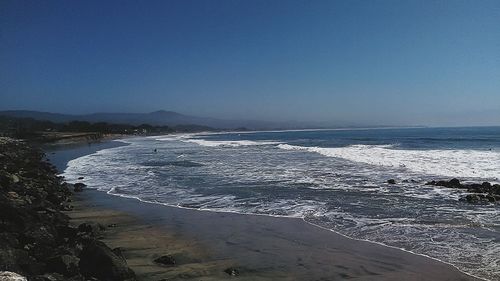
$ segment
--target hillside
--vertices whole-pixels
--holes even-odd
[[[118,124],[129,124],[133,125],[148,124],[156,126],[194,125],[205,126],[221,129],[235,129],[244,127],[250,129],[276,129],[284,126],[277,123],[260,121],[244,120],[230,120],[192,116],[170,111],[161,110],[148,113],[97,113],[81,115],[75,115],[23,110],[9,110],[7,111],[0,111],[0,115],[19,118],[32,118],[38,120],[43,120],[61,123],[73,121],[104,122]]]

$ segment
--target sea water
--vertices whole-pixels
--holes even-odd
[[[500,280],[500,204],[472,204],[458,200],[467,194],[464,190],[424,185],[429,180],[458,178],[465,182],[500,182],[500,127],[478,127],[474,128],[416,128],[394,129],[320,130],[194,134],[135,138],[123,140],[130,145],[107,149],[70,161],[64,174],[70,183],[82,176],[89,187],[117,195],[137,198],[149,202],[210,211],[220,211],[303,218],[307,222],[335,231],[353,238],[376,242],[432,257],[451,264],[470,274],[491,280]],[[387,179],[395,179],[398,184],[388,184]]]

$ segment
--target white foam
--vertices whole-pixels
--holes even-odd
[[[186,139],[181,141],[195,143],[202,146],[211,147],[232,147],[249,146],[266,145],[270,145],[279,144],[282,142],[266,141],[252,141],[248,140],[226,141],[212,141],[201,139]]]
[[[181,140],[189,138],[194,136],[198,134],[195,133],[183,133],[179,134],[173,134],[169,135],[155,136],[148,137],[146,138],[153,139],[159,141],[168,141]]]
[[[330,157],[334,157],[346,159],[355,162],[373,165],[407,169],[413,172],[431,175],[436,175],[449,177],[472,178],[482,178],[497,181],[500,179],[500,152],[494,151],[466,150],[407,150],[395,149],[391,146],[387,145],[353,145],[345,147],[332,148],[312,147],[297,146],[286,144],[279,144],[278,148],[289,150],[298,150],[318,153]]]
[[[361,240],[368,240],[398,248],[405,248],[408,252],[424,254],[453,263],[469,273],[482,276],[499,276],[494,271],[500,246],[477,239],[461,229],[464,225],[430,224],[413,223],[411,217],[399,218],[375,218],[351,211],[350,207],[343,204],[333,210],[329,209],[337,194],[342,197],[342,193],[332,193],[331,198],[302,196],[302,188],[313,189],[329,189],[359,192],[360,198],[367,197],[363,193],[373,193],[374,198],[383,203],[380,198],[393,199],[392,194],[423,198],[449,198],[452,190],[428,186],[415,187],[414,183],[378,186],[379,177],[385,180],[387,176],[379,175],[383,169],[363,164],[309,154],[315,161],[302,161],[303,155],[292,150],[311,151],[306,147],[296,147],[283,144],[278,146],[292,151],[280,150],[274,146],[255,148],[237,144],[246,157],[234,157],[234,149],[207,149],[186,143],[189,137],[173,137],[170,142],[154,143],[159,152],[151,153],[151,139],[132,140],[132,145],[108,149],[70,161],[64,175],[70,181],[77,181],[78,177],[84,176],[84,182],[89,186],[113,195],[137,199],[146,202],[202,211],[226,212],[285,217],[306,218],[306,222]],[[238,198],[226,193],[216,194],[199,193],[191,182],[184,182],[182,171],[169,176],[168,170],[157,167],[147,167],[140,164],[151,159],[172,160],[182,155],[191,160],[203,161],[206,165],[196,170],[194,176],[202,176],[208,189],[213,186],[212,175],[216,176],[217,184],[241,186],[267,181],[289,186],[297,196],[291,197],[283,196],[269,197],[256,195],[252,197]],[[468,219],[479,227],[489,227],[493,230],[498,224],[498,211],[490,206],[484,206],[484,215],[478,216],[477,207],[469,211]],[[361,199],[353,202],[353,209],[371,207]],[[452,204],[446,207],[456,214],[461,211],[461,206]],[[439,237],[436,233],[454,243],[448,243],[434,239]],[[419,177],[403,172],[401,179]],[[391,153],[392,146],[377,146]],[[476,253],[481,253],[472,260],[469,256]],[[303,184],[294,189],[295,184]],[[340,167],[339,171],[331,167]],[[345,174],[339,177],[336,173]],[[434,231],[439,226],[439,231]]]

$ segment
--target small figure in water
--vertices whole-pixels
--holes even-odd
[[[158,152],[157,151],[156,147],[154,150],[154,153]]]

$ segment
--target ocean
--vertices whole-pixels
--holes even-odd
[[[420,128],[320,130],[191,134],[131,138],[122,141],[129,145],[105,149],[70,161],[63,174],[69,182],[81,181],[93,188],[115,195],[135,198],[148,202],[201,210],[302,218],[307,222],[352,238],[375,242],[431,257],[453,265],[467,273],[490,280],[500,280],[500,204],[473,204],[458,200],[467,195],[467,191],[426,185],[426,181],[457,178],[464,182],[500,182],[500,127],[472,127],[468,128]],[[388,179],[394,179],[397,184],[387,184]]]

